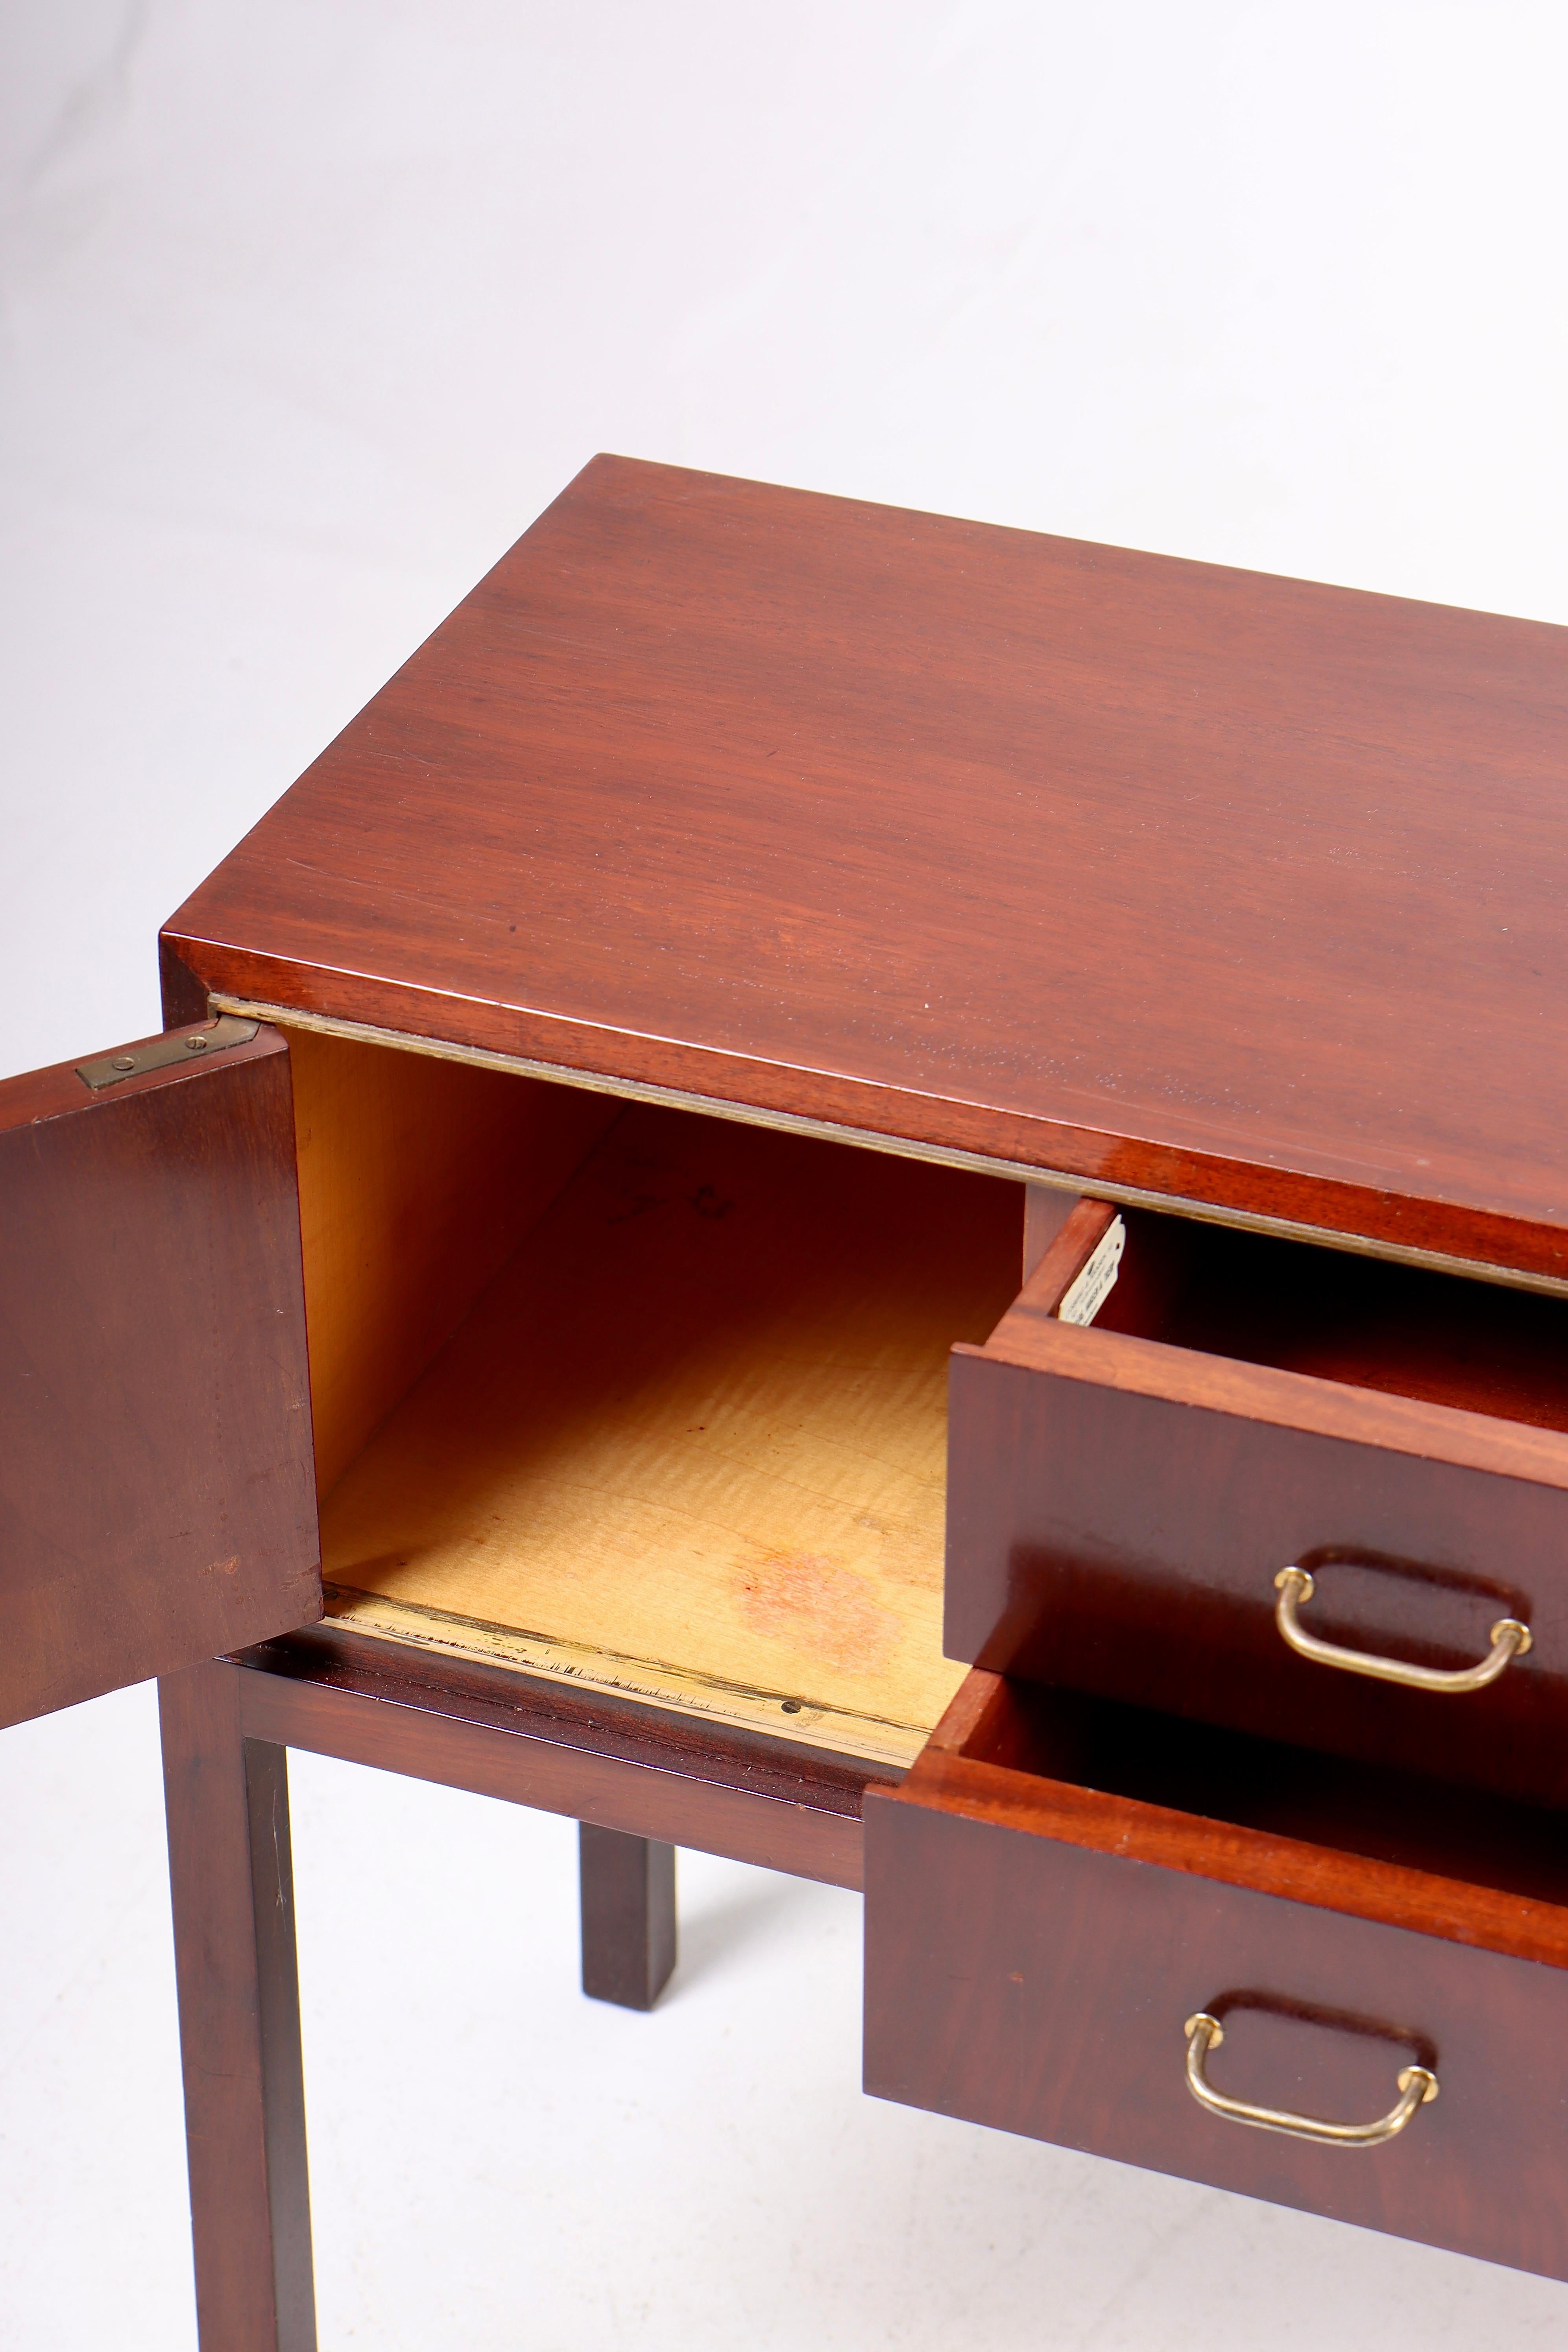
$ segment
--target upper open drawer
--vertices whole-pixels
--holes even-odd
[[[952,1361],[945,1648],[956,1659],[1352,1756],[1409,1765],[1556,1804],[1568,1796],[1568,1302],[1317,1248],[1084,1202],[1062,1228],[985,1347],[959,1347]],[[1083,1269],[1097,1251],[1101,1267],[1125,1238],[1114,1284],[1095,1308]]]

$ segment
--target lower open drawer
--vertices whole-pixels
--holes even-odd
[[[1562,1815],[974,1671],[900,1788],[867,1793],[865,2087],[877,2095],[1555,2276],[1568,2276],[1568,1856]],[[1394,2126],[1380,2142],[1314,2140],[1237,2116],[1236,2105],[1311,2124]]]

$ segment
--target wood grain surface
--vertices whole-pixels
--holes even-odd
[[[1026,1186],[1026,1202],[1022,1276],[1026,1282],[1044,1255],[1056,1240],[1079,1202],[1076,1194],[1031,1183]]]
[[[1084,1204],[982,1351],[960,1347],[952,1365],[945,1648],[982,1664],[1374,1761],[1402,1763],[1538,1801],[1568,1804],[1568,1306],[1562,1301],[1131,1212],[1120,1278],[1091,1329],[1072,1328],[1053,1318],[1054,1293],[1076,1268],[1073,1227],[1097,1213]],[[1302,1621],[1323,1638],[1356,1651],[1450,1670],[1487,1657],[1492,1625],[1510,1615],[1530,1626],[1533,1646],[1487,1689],[1454,1696],[1411,1691],[1298,1657],[1275,1626],[1275,1574],[1290,1562],[1307,1566],[1317,1584]]]
[[[1568,2275],[1568,2171],[1555,2052],[1568,2022],[1568,1889],[1554,1819],[1494,1806],[1495,1847],[1479,1819],[1449,1822],[1445,1791],[1405,1780],[1381,1811],[1364,1769],[1321,1790],[1312,1759],[1255,1743],[1251,1774],[1243,1749],[1191,1753],[1177,1725],[1114,1709],[1095,1731],[1092,1708],[1015,1696],[989,1708],[969,1693],[960,1754],[935,1745],[897,1791],[867,1793],[866,2087],[880,2095],[1555,2276]],[[1397,2139],[1372,2150],[1319,2147],[1207,2115],[1184,2083],[1184,2019],[1201,2008],[1222,2017],[1226,2042],[1208,2063],[1209,2080],[1228,2095],[1332,2120],[1365,2123],[1393,2105],[1397,2071],[1415,2062],[1435,2068],[1441,2092]],[[1427,1862],[1489,1873],[1474,1882],[1366,1856],[1382,1837],[1423,1850]]]
[[[970,1152],[1080,1180],[1558,1279],[1568,1277],[1568,1201],[1561,1145],[1568,1054],[1568,929],[1561,921],[1568,631],[599,457],[170,921],[168,971],[184,1003],[193,986]]]
[[[247,1738],[307,1749],[558,1813],[657,1842],[712,1853],[853,1889],[861,1885],[861,1807],[868,1783],[892,1781],[899,1773],[789,1741],[568,1685],[557,1684],[322,1627],[241,1654],[241,1707]]]
[[[579,1826],[579,1873],[582,1986],[585,1996],[639,2011],[651,2011],[675,1967],[678,1947],[676,1853],[672,1846],[583,1822]]]
[[[1016,1287],[1023,1217],[1018,1185],[659,1108],[629,1105],[324,1502],[323,1556],[334,1613],[361,1630],[556,1674],[900,1766],[910,1760],[960,1679],[940,1646],[947,1344],[957,1334],[985,1335]]]
[[[249,1043],[91,1092],[70,1065],[0,1084],[0,1723],[31,1717],[315,1619],[321,1610],[288,1056],[281,1037],[265,1031]]]
[[[617,1111],[615,1100],[424,1055],[344,1041],[297,1028],[289,1031],[318,1488],[324,1496],[433,1356]]]
[[[212,1660],[161,1682],[160,1704],[199,2334],[203,2352],[314,2352],[317,2343],[286,1754],[282,1745],[246,1739],[241,1724],[239,1668]]]

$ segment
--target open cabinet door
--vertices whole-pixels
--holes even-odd
[[[289,1066],[281,1035],[228,1016],[101,1055],[0,1082],[0,1725],[18,1721],[281,1633],[321,1615],[321,1604]]]

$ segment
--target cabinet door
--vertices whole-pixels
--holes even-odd
[[[314,1621],[321,1610],[290,1079],[286,1041],[258,1024],[225,1017],[102,1055],[0,1082],[0,1725],[25,1719]]]

